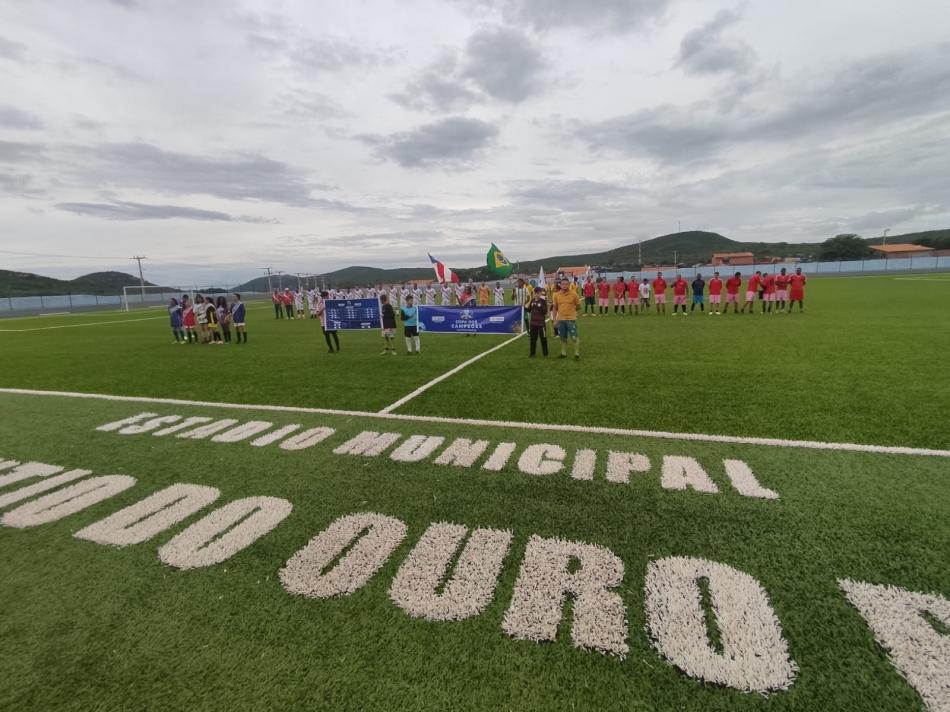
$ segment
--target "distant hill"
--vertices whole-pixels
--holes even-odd
[[[0,270],[0,296],[15,297],[19,296],[81,294],[110,295],[120,293],[123,286],[139,284],[138,277],[125,273],[112,271],[98,272],[84,275],[72,280],[61,280],[31,273]],[[146,285],[153,286],[149,281]]]
[[[614,270],[637,270],[641,264],[707,264],[714,252],[752,252],[758,260],[773,257],[798,257],[806,260],[818,257],[822,243],[739,242],[714,232],[688,231],[665,235],[599,252],[552,256],[514,263],[518,272],[534,274],[543,266],[548,273],[562,266],[596,266]],[[73,280],[60,280],[30,273],[0,270],[0,297],[15,296],[74,294],[118,294],[122,287],[139,283],[136,276],[120,272],[99,272],[81,276]],[[392,268],[388,269],[364,266],[351,266],[321,275],[324,284],[341,287],[431,279],[434,271],[429,267]],[[950,229],[888,235],[888,243],[917,243],[941,249],[950,249]],[[267,292],[268,277],[260,276],[231,289],[240,292]],[[464,279],[488,279],[483,266],[466,268],[451,266]],[[271,276],[271,286],[296,286],[296,277],[285,274],[279,279],[275,274]],[[864,238],[868,244],[881,244],[882,237]],[[218,288],[210,288],[202,291],[213,292]]]

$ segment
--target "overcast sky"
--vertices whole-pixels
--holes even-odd
[[[133,270],[132,254],[146,255],[146,277],[163,283],[234,282],[262,274],[260,267],[319,273],[352,264],[387,266],[427,265],[426,251],[455,267],[480,265],[494,240],[512,261],[617,246],[682,229],[709,229],[739,240],[818,241],[843,231],[871,235],[950,227],[950,17],[945,0],[762,0],[746,3],[678,0],[354,0],[307,2],[187,0],[4,0],[0,16],[0,267],[69,277],[101,269]]]

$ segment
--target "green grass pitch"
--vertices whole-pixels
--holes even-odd
[[[70,515],[22,529],[0,519],[0,709],[326,709],[925,710],[925,701],[892,663],[865,618],[847,600],[837,582],[849,579],[950,598],[950,458],[602,433],[598,428],[950,449],[950,391],[944,371],[950,340],[944,312],[950,276],[928,275],[927,279],[851,278],[810,280],[805,314],[581,317],[582,360],[527,359],[527,339],[518,339],[396,408],[395,414],[433,419],[383,418],[371,415],[506,337],[425,335],[421,357],[382,356],[379,333],[343,332],[341,354],[328,354],[314,321],[275,321],[269,304],[249,307],[247,346],[174,346],[163,314],[152,311],[0,320],[0,388],[50,390],[266,406],[300,406],[303,411],[0,393],[0,460],[33,461],[135,478],[134,486]],[[796,670],[788,689],[746,693],[684,672],[655,646],[645,583],[652,564],[669,556],[717,561],[754,578],[764,590]],[[522,640],[504,628],[532,536],[587,543],[607,548],[623,562],[622,578],[611,590],[623,604],[625,655],[574,646],[573,618],[584,601],[567,597],[554,641]],[[455,622],[410,616],[392,597],[393,582],[430,525],[445,522],[512,533],[489,601],[479,613]],[[381,513],[405,523],[406,533],[371,578],[349,595],[313,599],[286,591],[279,576],[289,559],[337,519],[358,512]],[[158,551],[213,509],[236,499],[261,496],[282,498],[294,508],[275,528],[222,562],[189,570],[162,563]],[[96,430],[99,426],[144,412],[165,416],[223,418],[325,429],[325,439],[299,450],[266,445]],[[119,548],[74,537],[77,531],[178,482],[218,488],[218,500],[142,542]],[[663,462],[695,461],[717,493],[667,487]],[[520,456],[537,443],[563,447],[563,467],[547,475],[528,474]],[[394,443],[374,457],[333,452],[363,431],[394,432]],[[471,467],[437,463],[437,454],[456,438],[488,441]],[[744,496],[733,483],[725,462],[741,460],[778,499]],[[392,458],[394,450],[411,435],[445,438],[443,445],[415,463]],[[645,470],[611,482],[609,452],[638,453]],[[2,505],[17,489],[43,482],[36,478],[0,486],[0,515],[9,515],[47,492]],[[464,424],[444,418],[594,426],[593,431]],[[597,452],[590,480],[570,476],[578,451]],[[721,650],[716,616],[704,587],[703,607],[710,644]],[[484,468],[487,455],[507,441],[514,452],[498,470]],[[947,623],[927,614],[935,636],[947,636]],[[346,559],[346,548],[323,571]]]

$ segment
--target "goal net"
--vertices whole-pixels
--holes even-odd
[[[168,304],[170,297],[181,301],[182,295],[188,295],[190,299],[194,299],[194,288],[181,288],[171,287],[130,285],[122,287],[122,310],[129,311],[133,309],[162,307]]]

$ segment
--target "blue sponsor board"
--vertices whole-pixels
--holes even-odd
[[[326,329],[331,330],[357,330],[381,328],[381,314],[379,300],[375,299],[330,299],[325,301],[326,315]]]
[[[522,319],[523,311],[521,307],[461,307],[420,306],[419,311],[419,331],[442,333],[475,333],[508,334],[519,333],[522,329]]]

